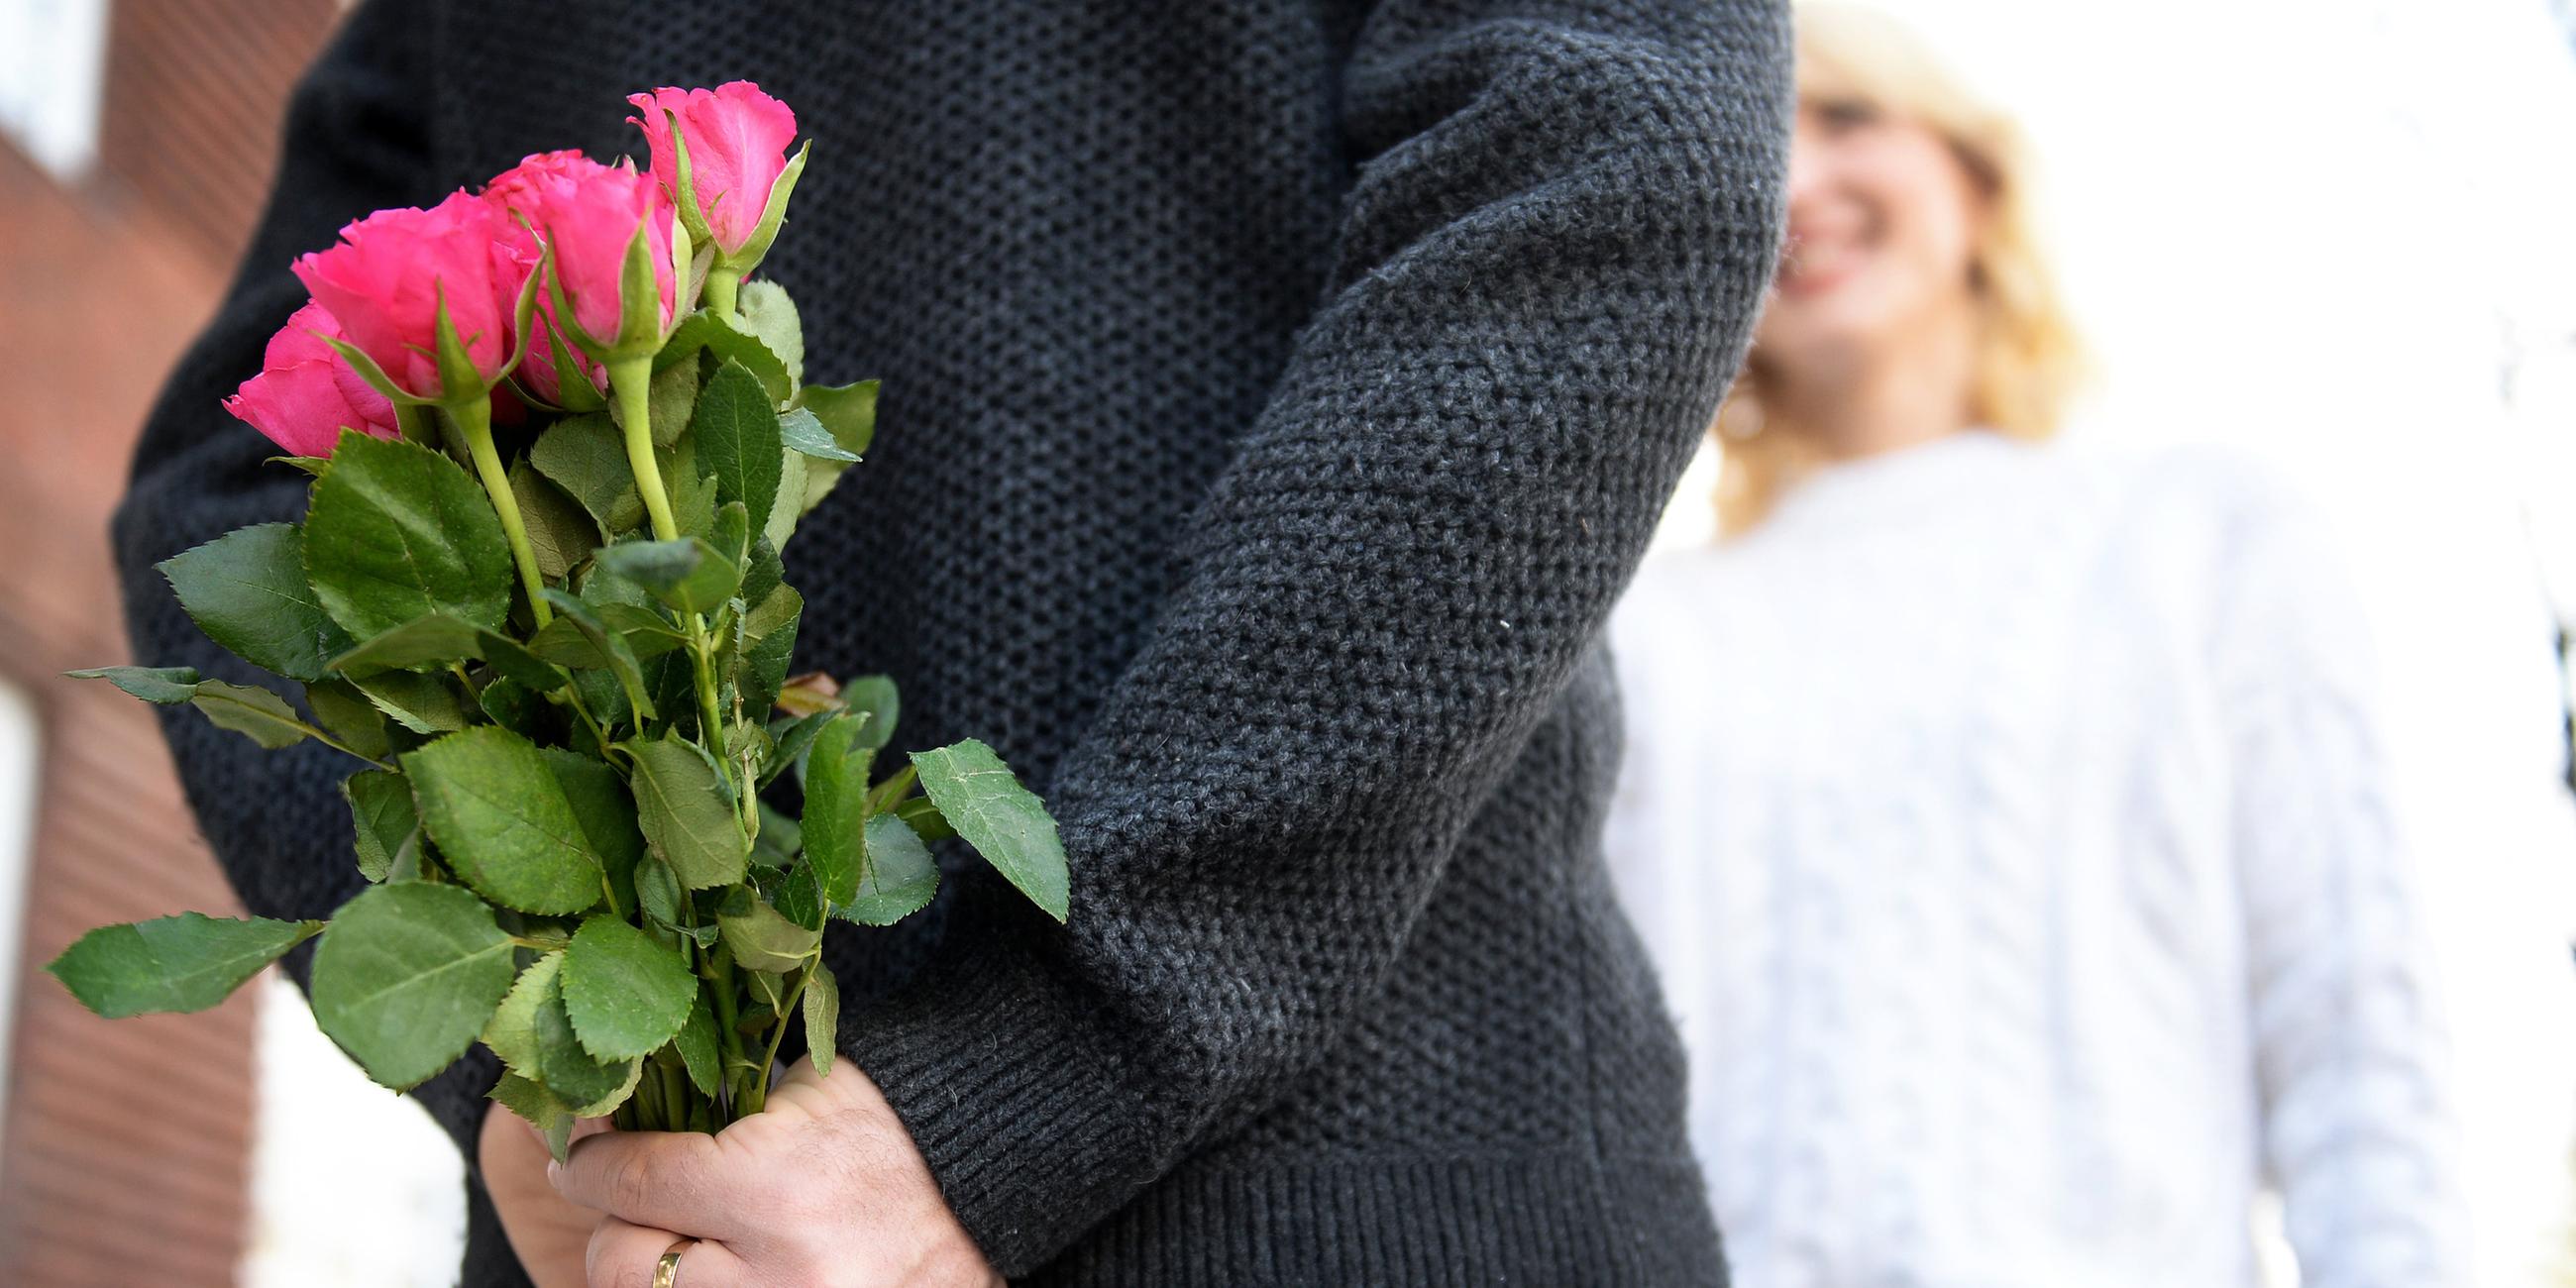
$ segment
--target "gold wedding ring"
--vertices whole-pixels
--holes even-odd
[[[695,1240],[684,1239],[673,1244],[660,1258],[652,1282],[652,1288],[675,1288],[683,1254],[694,1245]]]

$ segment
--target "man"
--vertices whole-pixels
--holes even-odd
[[[598,1136],[557,1178],[564,1199],[607,1214],[587,1243],[592,1283],[643,1284],[678,1239],[684,1284],[977,1282],[997,1273],[1039,1284],[1722,1283],[1724,1273],[1682,1133],[1678,1051],[1596,855],[1617,724],[1597,631],[1742,351],[1776,245],[1788,99],[1786,12],[1772,0],[1359,0],[823,5],[364,3],[294,97],[276,193],[225,305],[162,395],[115,528],[138,655],[229,676],[148,566],[240,524],[295,515],[301,482],[218,406],[302,296],[285,265],[370,208],[426,203],[545,147],[623,152],[626,93],[750,78],[796,107],[816,157],[767,272],[803,306],[815,380],[884,377],[881,444],[788,549],[790,579],[808,596],[798,665],[900,681],[906,746],[984,736],[1049,798],[1072,861],[1070,924],[1056,928],[979,871],[957,872],[921,926],[864,935],[836,926],[827,951],[851,990],[832,1090],[713,1159],[700,1139]],[[355,890],[336,765],[302,750],[247,758],[217,730],[166,726],[203,830],[253,912],[320,917]],[[555,1250],[519,1266],[498,1226],[538,1229],[534,1197],[499,1215],[474,1169],[466,1282],[581,1281]],[[418,1092],[463,1146],[477,1142],[494,1067],[480,1053]]]

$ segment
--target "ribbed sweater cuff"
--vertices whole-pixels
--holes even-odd
[[[1125,1202],[1154,1175],[1167,1144],[1151,1128],[1152,1104],[1093,1016],[1084,1014],[1023,949],[984,940],[972,952],[952,954],[931,980],[854,1018],[843,1030],[842,1052],[869,1073],[909,1131],[950,1205],[997,1271],[1016,1277],[1040,1266]]]

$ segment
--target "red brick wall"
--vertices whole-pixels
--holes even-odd
[[[337,7],[331,0],[121,0],[113,7],[100,172],[76,191],[65,190],[0,143],[0,487],[0,676],[29,695],[42,721],[41,792],[19,957],[0,1168],[0,1283],[24,1287],[233,1283],[244,1241],[253,1098],[249,996],[202,1015],[99,1021],[74,1004],[40,967],[87,926],[186,909],[238,913],[184,806],[148,711],[105,686],[58,679],[58,670],[126,660],[104,527],[156,383],[210,310],[272,173],[278,113],[293,75],[325,39]]]

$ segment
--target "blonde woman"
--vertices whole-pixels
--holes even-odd
[[[1722,411],[1724,541],[1650,563],[1613,623],[1631,734],[1608,837],[1615,871],[1692,1051],[1691,1127],[1741,1288],[1907,1285],[2224,1288],[2258,1281],[2250,1215],[2259,1188],[2277,1184],[2306,1288],[2465,1283],[2438,1023],[2408,882],[2386,810],[2360,625],[2318,536],[2260,480],[2206,453],[2111,464],[2049,446],[2077,353],[2028,232],[2024,166],[2008,124],[1958,91],[1903,33],[1866,13],[1804,7],[1787,253],[1745,377]]]

